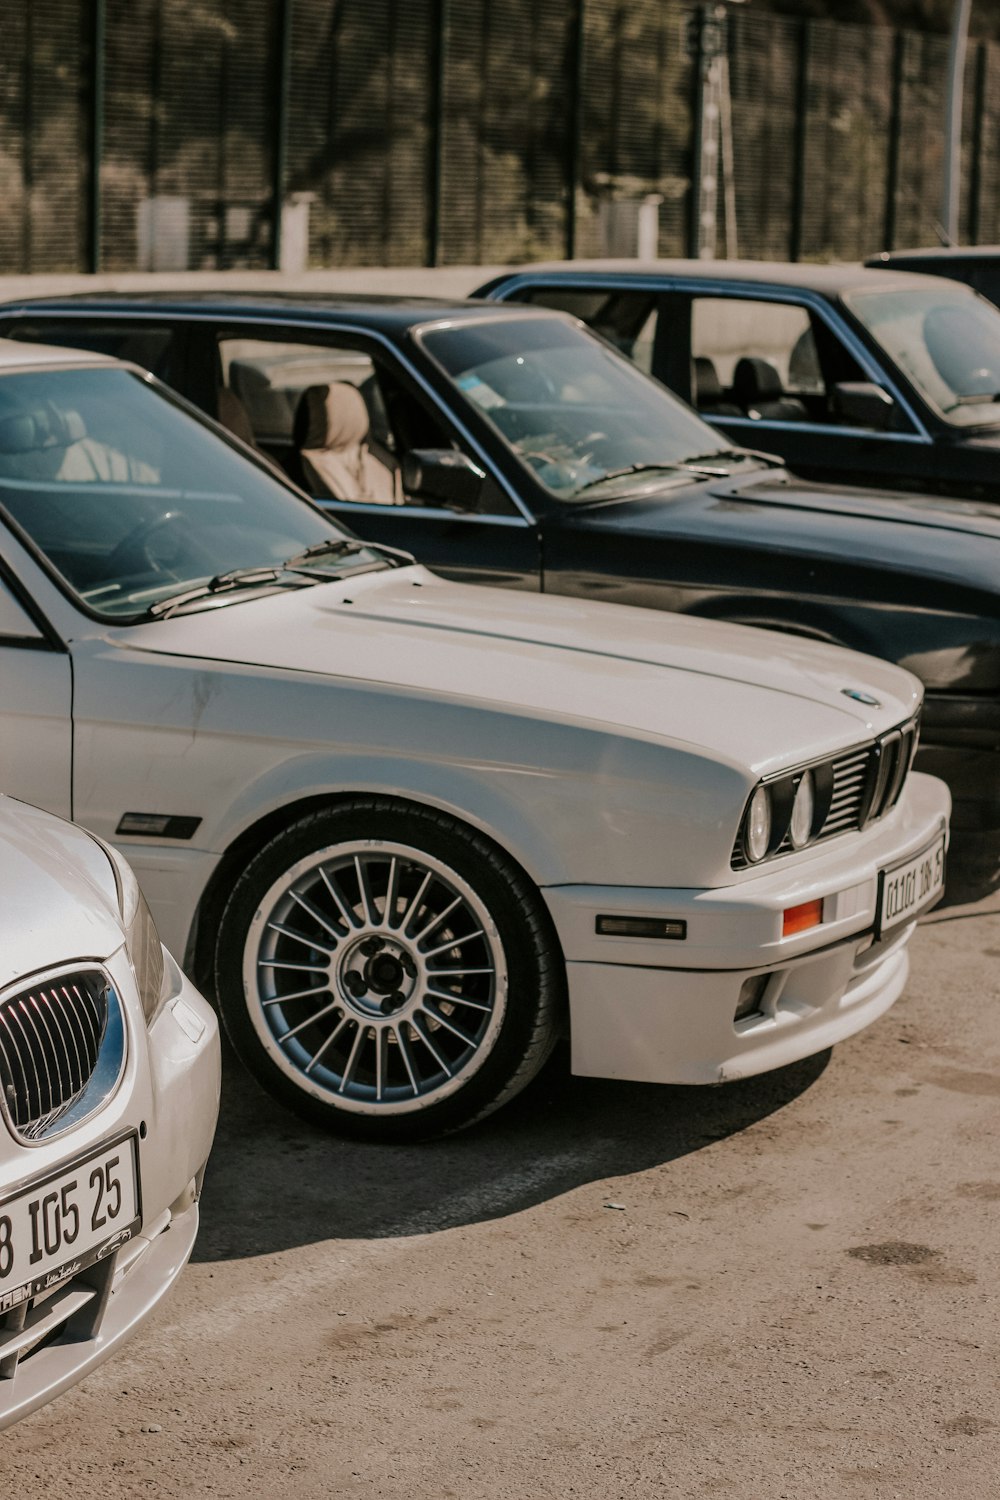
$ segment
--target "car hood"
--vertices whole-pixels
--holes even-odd
[[[783,471],[755,471],[749,475],[580,508],[560,517],[560,525],[588,531],[631,536],[644,543],[674,546],[684,540],[766,549],[770,555],[863,564],[912,579],[921,601],[929,581],[938,580],[970,591],[968,606],[993,617],[1000,613],[1000,508],[975,501],[808,483]]]
[[[1000,509],[994,504],[950,497],[915,493],[810,483],[783,472],[771,472],[724,486],[712,486],[712,494],[791,509],[858,517],[876,521],[971,534],[979,538],[988,538],[1000,548]]]
[[[0,796],[0,913],[3,919],[0,940],[0,985],[5,985],[43,969],[82,959],[105,960],[123,944],[123,933],[117,906],[116,887],[110,860],[98,843],[84,830],[9,797]]]
[[[908,717],[920,701],[920,684],[908,673],[875,658],[773,633],[639,609],[450,583],[413,566],[238,602],[111,632],[110,642],[134,650],[356,681],[406,694],[458,700],[559,721],[587,721],[714,752],[734,764],[769,769],[856,743]]]

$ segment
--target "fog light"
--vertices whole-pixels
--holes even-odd
[[[787,937],[813,928],[821,924],[823,919],[823,900],[815,900],[787,909],[783,913],[782,937]]]
[[[734,1023],[742,1021],[754,1016],[762,1016],[761,1004],[768,980],[770,976],[765,974],[748,978],[742,984],[736,1009],[734,1015]]]

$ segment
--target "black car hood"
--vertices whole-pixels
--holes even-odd
[[[563,517],[563,525],[624,539],[627,534],[644,545],[709,541],[732,548],[756,550],[834,568],[849,563],[917,579],[921,592],[927,583],[938,580],[971,592],[964,605],[1000,617],[1000,509],[973,501],[808,483],[782,471],[758,471],[724,480],[583,508]]]
[[[713,496],[757,504],[780,506],[787,510],[816,512],[941,530],[958,531],[989,537],[1000,543],[1000,507],[980,501],[893,491],[811,483],[786,474],[773,472],[712,486]]]

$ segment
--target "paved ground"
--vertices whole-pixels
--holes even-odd
[[[336,1142],[304,1127],[265,1100],[231,1060],[196,1260],[146,1333],[80,1387],[2,1438],[0,1494],[98,1500],[135,1496],[547,1500],[725,1496],[727,1500],[982,1500],[1000,1494],[1000,1343],[997,1320],[1000,1098],[1000,899],[933,917],[916,936],[914,978],[897,1008],[868,1032],[812,1063],[718,1090],[668,1089],[571,1080],[560,1056],[525,1097],[477,1131],[431,1147],[380,1149]]]

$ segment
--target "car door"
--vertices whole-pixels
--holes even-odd
[[[11,571],[0,562],[0,791],[65,817],[71,817],[72,725],[72,674],[70,656],[35,612]]]
[[[701,415],[733,444],[777,453],[797,473],[813,480],[910,488],[931,468],[932,444],[897,391],[824,300],[755,288],[753,294],[701,288],[689,292],[691,400]],[[865,387],[876,414],[859,416],[850,399]],[[878,391],[885,397],[880,409]]]
[[[255,446],[277,464],[335,518],[361,537],[412,552],[419,561],[453,580],[527,589],[540,588],[540,558],[537,526],[525,507],[518,504],[479,446],[472,441],[431,390],[387,348],[350,330],[317,333],[305,327],[229,324],[211,331],[214,346],[205,362],[216,360],[218,388],[232,418],[237,412]],[[466,454],[485,475],[477,502],[471,506],[433,503],[418,494],[406,494],[403,479],[405,454],[419,449],[447,449]],[[364,468],[352,475],[346,448],[333,446],[344,434],[351,410],[362,411],[359,394],[365,406],[367,432],[351,452],[355,465],[362,447]],[[302,408],[309,392],[321,431]]]

